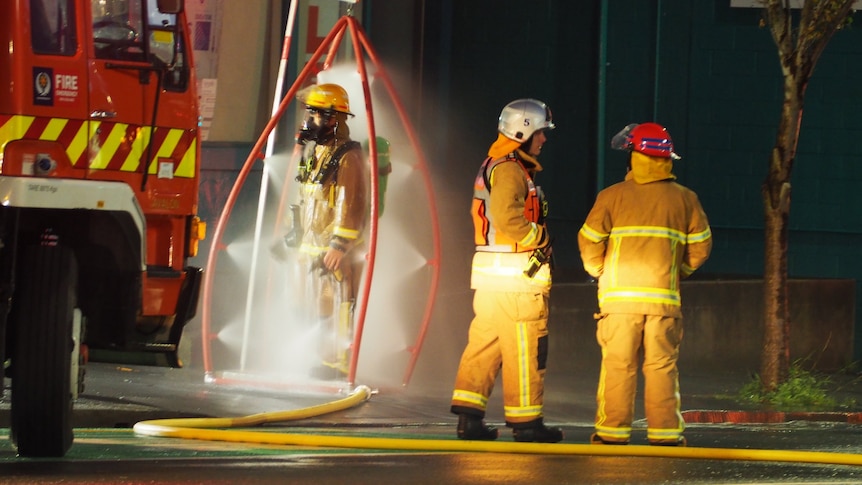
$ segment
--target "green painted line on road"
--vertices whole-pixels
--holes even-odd
[[[258,445],[251,443],[241,443],[138,436],[129,428],[75,428],[73,445],[63,458],[21,458],[16,456],[15,448],[11,440],[9,428],[0,428],[0,463],[16,461],[95,461],[141,459],[169,459],[284,456],[310,455],[401,454],[395,450],[363,450],[275,445]],[[441,439],[439,435],[419,433],[387,432],[352,432],[340,430],[313,428],[291,428],[292,433],[327,435],[332,436]],[[277,433],[286,431],[284,427],[262,427],[254,430]]]

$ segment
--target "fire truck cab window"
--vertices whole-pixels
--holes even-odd
[[[142,0],[91,0],[91,10],[95,53],[97,58],[136,61],[144,61],[144,50],[141,35],[143,31],[142,6]]]
[[[162,77],[162,85],[165,89],[175,91],[184,91],[187,87],[189,72],[185,60],[185,52],[186,46],[182,43],[179,28],[176,21],[176,15],[163,13],[158,10],[157,2],[153,0],[148,3],[148,46],[150,58],[154,64],[165,67]]]
[[[74,0],[31,0],[30,5],[31,42],[35,53],[42,54],[64,55],[68,56],[74,54],[77,49],[77,34],[75,24],[75,5]]]

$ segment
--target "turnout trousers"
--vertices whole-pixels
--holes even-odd
[[[644,403],[647,425],[647,437],[650,442],[675,442],[683,433],[684,423],[680,410],[680,400],[677,364],[680,344],[683,334],[681,318],[652,315],[626,314],[601,314],[597,326],[597,340],[602,350],[602,360],[597,392],[597,411],[595,421],[596,434],[606,441],[629,442],[635,407],[639,353],[643,350]]]
[[[497,375],[502,372],[503,402],[506,424],[512,427],[537,420],[543,416],[544,375],[546,368],[548,344],[548,293],[539,292],[517,292],[493,291],[476,289],[473,303],[475,316],[470,325],[467,344],[462,355],[457,374],[451,403],[453,412],[468,414],[484,417],[487,406]]]

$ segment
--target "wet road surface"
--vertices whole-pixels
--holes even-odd
[[[225,430],[239,436],[225,441],[140,435],[130,428],[137,422],[159,419],[205,417],[235,417],[305,408],[344,398],[344,394],[300,394],[292,391],[208,384],[201,373],[193,370],[92,364],[88,367],[87,390],[75,405],[75,442],[66,457],[59,459],[18,459],[8,435],[8,379],[6,395],[0,403],[0,484],[11,483],[426,483],[433,484],[504,483],[523,484],[610,483],[862,483],[862,465],[837,464],[831,459],[862,456],[862,425],[838,420],[799,420],[769,424],[690,423],[685,434],[690,444],[683,452],[701,451],[699,458],[675,456],[670,448],[666,456],[637,456],[657,449],[645,445],[645,422],[636,421],[632,445],[626,447],[586,445],[591,431],[592,397],[588,389],[549,385],[546,421],[563,428],[567,437],[561,445],[543,445],[543,451],[519,450],[494,409],[502,408],[496,400],[489,405],[489,421],[501,427],[500,451],[452,451],[445,449],[466,443],[454,438],[455,417],[448,413],[448,394],[445,384],[438,389],[381,389],[368,400],[350,408],[296,421]],[[315,437],[380,439],[396,448],[348,447],[269,444],[247,439],[261,432]],[[689,377],[686,409],[720,409],[719,378],[704,382]],[[726,450],[756,455],[762,450],[778,450],[770,461],[722,458]],[[399,450],[396,445],[419,439],[441,446],[430,451]]]

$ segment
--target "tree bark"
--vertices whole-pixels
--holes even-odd
[[[788,288],[788,268],[787,257],[789,232],[788,228],[791,196],[790,180],[801,126],[805,91],[817,61],[834,33],[844,25],[852,10],[854,0],[805,0],[799,15],[799,24],[794,31],[790,6],[788,0],[765,0],[766,16],[772,37],[776,45],[784,82],[784,95],[776,141],[770,157],[768,174],[762,186],[765,219],[764,314],[764,341],[761,359],[761,381],[765,390],[772,391],[788,378],[790,365],[790,322]]]
[[[801,122],[805,83],[799,84],[797,57],[793,47],[789,10],[773,3],[770,8],[771,32],[778,48],[779,59],[783,77],[783,100],[776,138],[770,157],[768,173],[762,187],[764,210],[765,243],[764,248],[764,335],[760,376],[764,389],[771,391],[787,378],[789,371],[789,338],[790,320],[787,287],[788,276],[787,257],[789,232],[788,228],[791,190],[790,180]]]
[[[784,382],[788,376],[790,359],[789,350],[790,320],[787,290],[788,284],[787,258],[788,240],[788,227],[790,183],[783,184],[785,194],[779,194],[777,206],[772,204],[772,185],[781,183],[767,181],[764,187],[765,225],[764,311],[764,341],[761,359],[761,381],[766,390],[774,390],[780,382]]]

